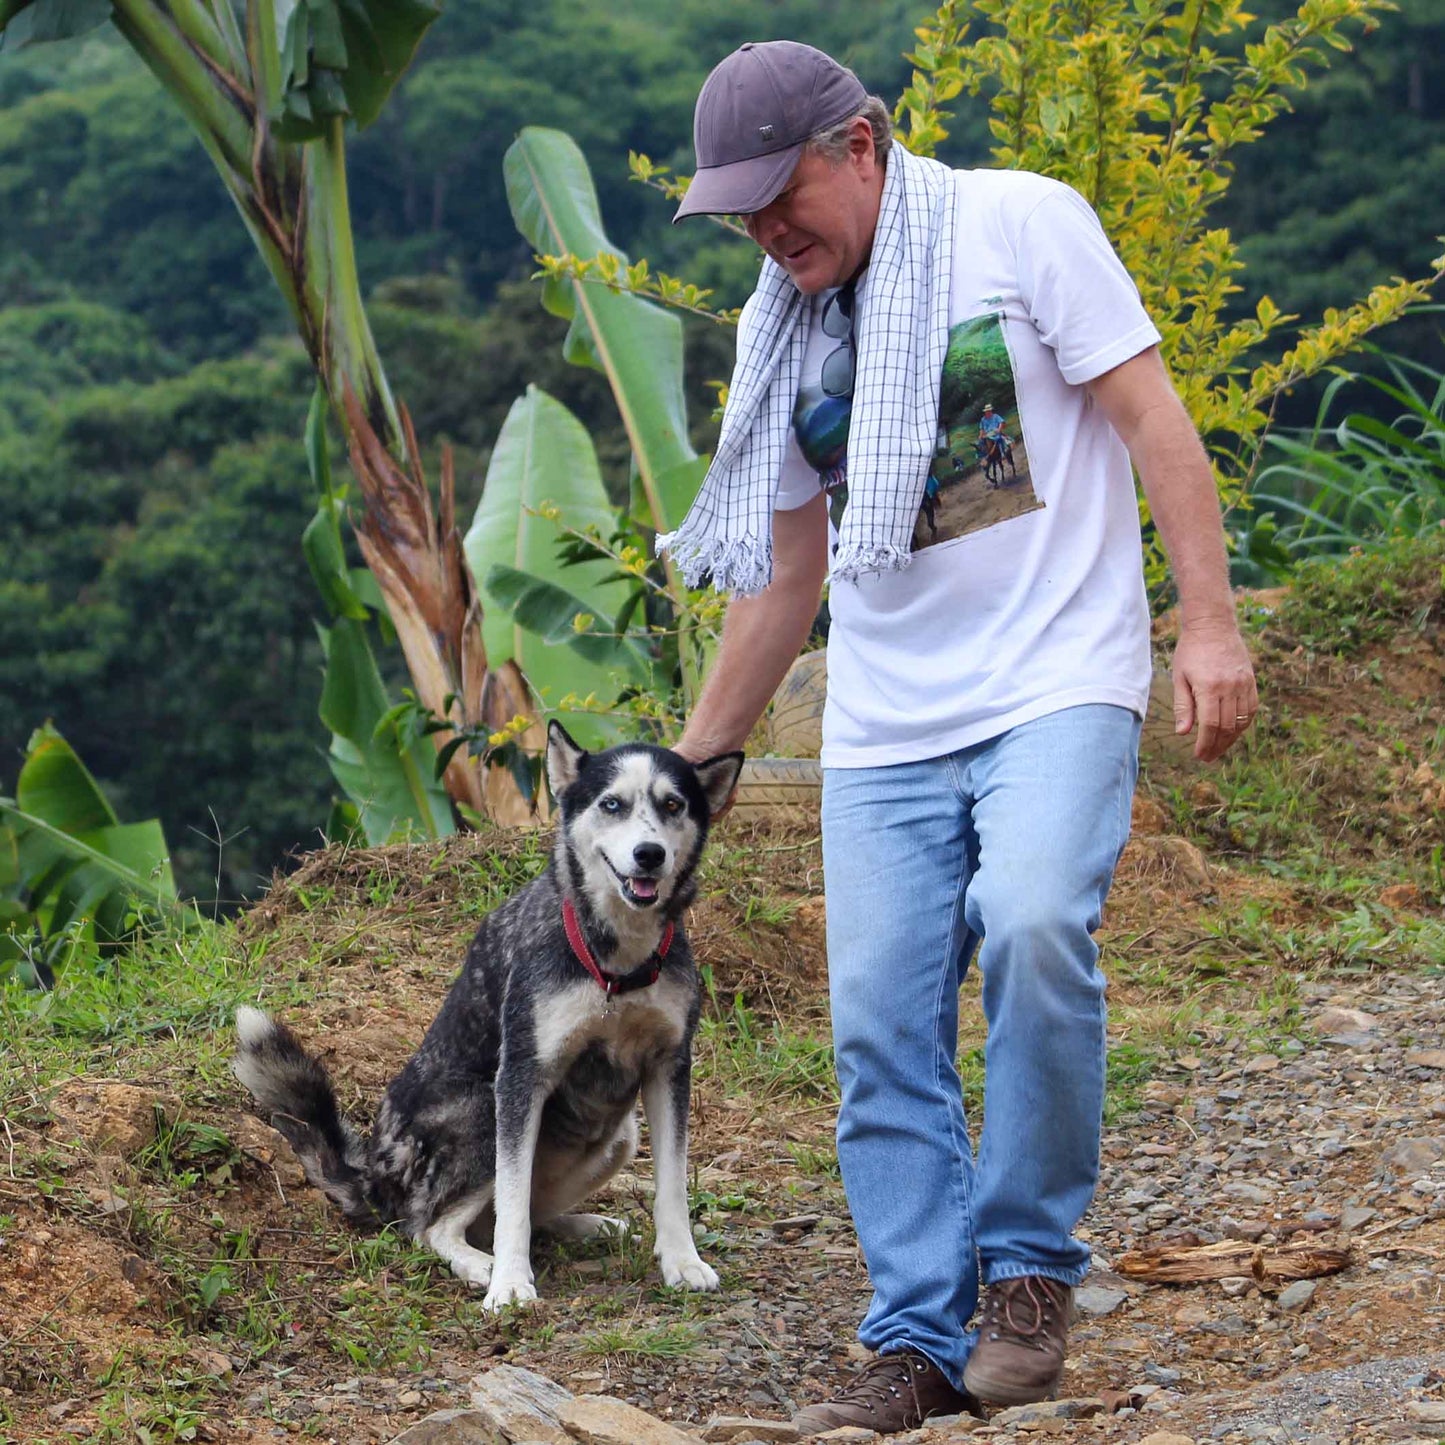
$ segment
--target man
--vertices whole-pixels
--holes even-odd
[[[891,146],[887,109],[847,70],[808,46],[776,41],[735,51],[707,78],[696,107],[697,174],[677,214],[740,213],[766,259],[739,327],[739,354],[713,468],[681,529],[659,540],[689,575],[733,591],[719,655],[678,749],[695,760],[740,746],[808,635],[826,575],[831,581],[823,814],[831,1004],[841,1096],[837,1143],[845,1187],[875,1292],[859,1337],[878,1356],[833,1400],[804,1409],[795,1423],[808,1434],[852,1424],[889,1433],[986,1401],[1018,1404],[1052,1395],[1062,1373],[1072,1289],[1087,1272],[1088,1248],[1072,1236],[1097,1183],[1105,1062],[1104,985],[1092,936],[1126,833],[1151,670],[1132,459],[1173,564],[1182,618],[1173,668],[1178,732],[1198,729],[1196,756],[1217,759],[1247,728],[1258,706],[1252,670],[1235,621],[1216,494],[1206,456],[1160,360],[1157,334],[1089,207],[1068,187],[1024,172],[954,171]],[[942,428],[960,431],[1005,370],[1030,461],[1031,504],[1005,519],[984,515],[915,546],[919,508]],[[958,987],[977,949],[988,1030],[985,1105],[977,1157],[970,1150],[955,1064]],[[831,519],[819,481],[846,488],[848,504]]]

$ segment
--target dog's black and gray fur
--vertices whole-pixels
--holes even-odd
[[[545,872],[490,914],[477,931],[458,977],[419,1049],[390,1085],[368,1142],[342,1114],[328,1076],[290,1031],[254,1008],[238,1011],[235,1073],[295,1148],[309,1178],[354,1220],[397,1224],[435,1250],[460,1278],[485,1289],[488,1309],[537,1298],[528,1252],[534,1222],[573,1239],[620,1227],[612,1221],[572,1211],[633,1156],[637,1146],[636,1098],[642,1095],[654,1154],[656,1254],[667,1285],[716,1289],[718,1276],[696,1253],[685,1194],[692,1035],[699,1015],[700,983],[679,916],[694,894],[694,874],[710,822],[737,782],[743,755],[729,753],[695,767],[666,749],[631,744],[588,755],[555,722],[549,730],[547,770],[559,815],[554,855]],[[563,898],[570,898],[594,957],[604,973],[622,977],[648,964],[669,921],[676,930],[655,984],[608,997],[575,956],[564,933]],[[468,1228],[485,1238],[485,1215],[494,1215],[493,1255],[468,1242]]]

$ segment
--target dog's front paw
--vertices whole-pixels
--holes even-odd
[[[479,1250],[468,1249],[464,1252],[459,1251],[450,1258],[448,1262],[454,1274],[460,1279],[473,1287],[485,1289],[491,1284],[493,1261],[491,1256]]]
[[[538,1300],[537,1291],[530,1275],[498,1273],[494,1277],[492,1284],[483,1302],[483,1308],[490,1312],[499,1312],[511,1305],[524,1305]]]
[[[688,1253],[664,1253],[659,1256],[659,1263],[665,1284],[672,1288],[683,1288],[701,1291],[717,1291],[720,1282],[717,1273],[694,1252]]]

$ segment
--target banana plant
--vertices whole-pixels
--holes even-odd
[[[0,797],[0,968],[17,967],[33,982],[52,986],[56,961],[67,953],[110,953],[126,946],[147,919],[165,918],[187,928],[201,921],[192,906],[179,901],[164,834],[157,819],[123,825],[88,769],[60,733],[48,722],[31,736],[13,799]]]
[[[563,405],[533,385],[511,407],[492,454],[481,499],[464,543],[469,564],[481,582],[487,655],[493,668],[514,660],[543,703],[585,746],[598,747],[619,740],[621,729],[602,712],[565,707],[566,698],[613,700],[625,686],[647,684],[652,664],[644,646],[626,634],[626,616],[633,608],[634,589],[616,574],[616,565],[604,558],[568,566],[559,558],[559,520],[580,533],[592,528],[606,538],[615,528],[615,515],[604,488],[593,444],[585,428]]]
[[[327,438],[325,392],[319,385],[308,416],[306,439],[307,464],[318,495],[318,510],[302,535],[302,547],[312,576],[332,618],[330,625],[317,627],[327,665],[319,713],[333,736],[326,761],[351,806],[343,824],[351,824],[373,845],[410,835],[437,838],[456,831],[447,793],[435,779],[435,750],[407,727],[404,715],[391,706],[371,645],[368,623],[389,620],[373,572],[348,565],[342,527],[348,494],[333,482]]]
[[[630,442],[635,476],[632,520],[656,532],[676,528],[696,494],[707,466],[689,443],[683,375],[683,335],[679,317],[647,300],[597,282],[550,274],[543,282],[542,303],[549,312],[572,322],[563,346],[566,360],[600,370],[607,378]],[[627,257],[609,241],[602,224],[596,190],[585,157],[570,136],[558,130],[532,126],[522,130],[503,158],[506,187],[514,222],[539,256],[613,257],[623,266]],[[687,705],[696,698],[701,673],[695,649],[688,637],[680,635],[678,651]],[[663,566],[681,628],[687,630],[682,582],[669,560]]]
[[[363,126],[376,117],[441,7],[440,0],[245,0],[109,0],[0,0],[0,40],[6,48],[72,36],[109,18],[177,104],[213,162],[284,299],[346,437],[366,507],[354,525],[402,647],[418,701],[431,714],[472,730],[484,726],[483,699],[520,696],[514,677],[489,681],[480,630],[480,607],[453,518],[444,503],[440,516],[432,508],[405,412],[391,395],[363,307],[349,212],[344,127],[348,120]],[[445,771],[456,804],[473,809],[491,794],[475,760],[462,753]],[[440,752],[450,736],[440,729],[432,740]]]

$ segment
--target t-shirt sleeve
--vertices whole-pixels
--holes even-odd
[[[820,475],[808,462],[804,456],[794,430],[790,425],[774,503],[775,510],[794,510],[805,505],[820,493]]]
[[[1118,258],[1091,207],[1078,192],[1060,184],[1032,209],[1019,231],[1018,268],[1022,296],[1041,339],[1056,353],[1061,374],[1068,383],[1078,385],[1092,380],[1159,342],[1160,335],[1144,308],[1134,282]]]

